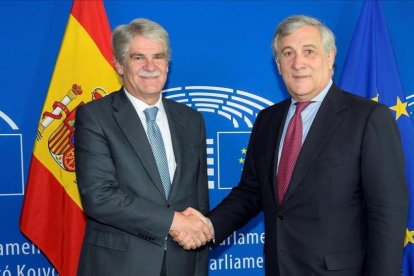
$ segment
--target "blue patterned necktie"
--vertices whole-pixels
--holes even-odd
[[[158,126],[156,122],[156,116],[158,111],[158,107],[152,107],[144,110],[147,126],[147,133],[148,137],[157,166],[161,179],[167,200],[170,190],[171,184],[166,153],[161,133]]]

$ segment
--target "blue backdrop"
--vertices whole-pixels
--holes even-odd
[[[238,181],[251,126],[258,111],[263,108],[286,97],[286,91],[274,64],[270,45],[275,27],[284,17],[294,14],[304,14],[318,17],[336,33],[338,50],[334,80],[339,80],[357,19],[362,7],[362,1],[190,1],[104,1],[109,22],[112,28],[138,17],[146,17],[163,25],[171,35],[172,59],[166,95],[185,104],[191,99],[193,107],[203,112],[207,123],[209,174],[209,182],[212,208],[220,201]],[[71,1],[11,1],[0,1],[1,42],[0,47],[1,62],[0,125],[0,274],[9,271],[14,275],[52,275],[56,273],[41,253],[22,236],[18,227],[18,223],[31,154],[39,118],[71,8]],[[236,232],[220,246],[211,252],[210,275],[263,275],[262,247],[264,238],[262,220],[261,215]],[[408,109],[411,116],[414,106],[414,80],[411,66],[414,60],[414,1],[383,1],[382,3],[404,90],[410,104]],[[216,112],[219,105],[225,112]]]

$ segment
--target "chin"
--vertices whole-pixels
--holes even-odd
[[[294,94],[302,96],[310,93],[311,90],[307,88],[299,87],[294,87],[290,90],[295,92],[294,93]]]
[[[146,93],[147,94],[155,94],[159,93],[162,89],[162,87],[149,87],[144,90]]]

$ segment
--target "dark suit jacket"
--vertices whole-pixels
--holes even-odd
[[[209,209],[206,163],[205,126],[201,114],[182,104],[163,99],[163,104],[167,114],[177,166],[168,200],[165,199],[164,191],[147,136],[139,118],[132,104],[122,89],[100,100],[91,102],[80,107],[77,111],[75,125],[75,145],[77,183],[80,191],[83,207],[87,217],[86,231],[77,275],[159,276],[164,252],[164,240],[170,228],[175,210],[181,211],[191,206],[205,214]],[[208,248],[203,248],[196,251],[186,251],[168,237],[166,264],[168,275],[179,276],[207,275]]]
[[[399,134],[394,118],[386,106],[347,93],[332,85],[314,120],[298,158],[291,181],[281,206],[277,202],[277,189],[275,181],[277,158],[281,135],[290,103],[290,99],[274,105],[262,111],[258,116],[251,135],[244,168],[240,183],[209,215],[215,229],[215,237],[217,244],[263,209],[266,235],[264,248],[266,276],[321,276],[325,275],[346,276],[368,275],[373,276],[399,276],[407,213],[407,190],[405,178],[404,161]]]

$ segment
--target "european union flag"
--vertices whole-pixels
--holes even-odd
[[[239,182],[242,169],[244,165],[244,161],[246,156],[248,142],[250,136],[250,132],[218,132],[218,171],[219,189],[230,189]]]
[[[402,86],[392,47],[380,2],[376,0],[367,0],[364,4],[359,18],[339,85],[342,89],[353,92],[361,96],[369,98],[387,105],[393,112],[400,130],[405,155],[407,180],[409,187],[409,215],[406,233],[402,276],[414,276],[414,270],[414,162],[414,127],[407,111],[407,101]]]

